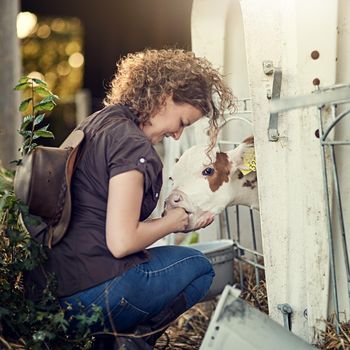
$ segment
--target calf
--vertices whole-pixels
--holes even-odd
[[[247,157],[251,156],[254,152],[254,141],[253,137],[249,137],[233,150],[226,152],[220,152],[217,147],[212,150],[210,154],[210,159],[206,153],[206,146],[198,145],[186,150],[174,167],[172,176],[173,184],[173,189],[165,200],[165,211],[172,208],[181,207],[185,209],[189,214],[189,224],[186,230],[187,232],[195,229],[200,219],[207,215],[219,214],[228,206],[240,204],[249,206],[252,208],[259,209],[258,198],[258,191],[256,171],[252,171],[253,167],[247,166]]]

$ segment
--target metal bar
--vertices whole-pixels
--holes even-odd
[[[229,145],[237,146],[241,143],[239,141],[238,143],[236,142],[230,141],[220,140],[217,142],[220,146],[220,144],[224,144]]]
[[[349,99],[344,99],[346,100],[338,101],[336,103],[337,106],[344,104],[349,104],[350,100],[349,102]]]
[[[350,141],[321,141],[321,145],[350,145]]]
[[[247,98],[241,98],[235,100],[238,102],[240,102],[251,101],[251,97],[245,97]]]
[[[274,142],[278,140],[279,139],[278,126],[278,112],[270,112],[270,115],[268,131],[268,137],[269,141],[273,141]],[[282,72],[279,68],[275,68],[273,79],[272,95],[272,99],[279,99],[280,95],[282,80]]]
[[[347,281],[348,295],[350,299],[350,269],[348,249],[347,241],[346,236],[344,218],[343,213],[342,200],[340,190],[339,180],[338,175],[336,163],[336,159],[334,150],[334,146],[332,144],[331,149],[331,156],[333,164],[333,177],[336,196],[336,202],[337,208],[339,215],[341,232],[342,236],[344,256],[345,260],[345,265],[347,276]]]
[[[235,259],[240,260],[238,261],[243,262],[258,268],[264,270],[265,270],[265,267],[262,265],[258,263],[256,263],[248,259],[243,258],[240,256]],[[243,286],[242,284],[241,287]]]
[[[232,239],[231,234],[230,225],[228,213],[228,208],[225,208],[225,213],[226,229],[228,239]]]
[[[277,141],[279,137],[278,130],[278,112],[270,112],[270,116],[268,132],[269,141],[277,142],[275,141]],[[279,68],[275,68],[274,74],[273,75],[272,94],[272,98],[274,99],[278,99],[280,98],[282,82],[282,72]]]
[[[336,118],[336,106],[335,104],[331,104],[331,115],[333,120],[337,119]]]
[[[252,114],[252,111],[250,110],[238,110],[234,112],[234,115],[241,114]]]
[[[331,282],[332,288],[333,299],[336,316],[336,332],[339,333],[339,306],[337,290],[336,274],[334,252],[334,247],[332,233],[332,222],[331,215],[330,198],[328,188],[328,182],[329,184],[327,173],[327,168],[326,159],[325,148],[326,147],[322,146],[321,158],[322,162],[322,167],[324,187],[326,194],[325,198],[327,222],[328,239],[329,245],[330,267]],[[322,112],[320,107],[319,109],[319,120],[321,135],[322,135],[323,126],[322,119]]]
[[[325,141],[326,138],[330,132],[335,126],[339,121],[349,114],[350,114],[350,110],[347,110],[342,113],[328,126],[321,139],[323,141]]]
[[[255,231],[255,227],[254,222],[253,211],[250,207],[249,211],[250,215],[250,220],[251,228],[253,243],[253,248],[256,252],[257,250],[256,238]],[[256,267],[255,269],[255,273],[256,285],[260,284],[259,283],[259,272]],[[257,264],[257,257],[254,253],[254,260]]]
[[[350,85],[344,85],[336,89],[318,90],[315,91],[311,94],[300,96],[291,97],[279,99],[272,99],[270,102],[270,113],[279,113],[285,111],[304,107],[313,106],[318,106],[323,105],[329,103],[337,103],[335,104],[350,102]]]
[[[240,242],[240,223],[239,210],[239,206],[237,205],[235,206],[236,210],[236,223],[237,237],[237,241]],[[239,263],[239,268],[240,282],[240,286],[243,291],[244,286],[243,271],[242,265],[240,261]],[[241,256],[242,251],[239,248],[238,251],[238,261]]]
[[[221,130],[228,122],[233,121],[237,121],[239,120],[245,122],[251,126],[252,126],[252,122],[249,120],[245,118],[240,117],[236,115],[232,116],[231,116],[224,120],[223,122],[218,128]],[[240,112],[239,114],[241,114]]]
[[[244,261],[244,260],[239,254],[237,258],[237,259],[239,262],[239,268],[240,284],[240,289],[243,290],[244,288],[243,270],[242,265],[242,261]]]
[[[263,258],[263,254],[257,251],[255,251],[251,249],[245,247],[236,241],[235,240],[234,244],[236,247],[242,250],[252,254],[255,255],[256,255]]]
[[[240,241],[240,222],[239,211],[239,207],[238,205],[234,206],[236,207],[236,221],[237,235],[237,239],[239,243]]]
[[[244,111],[247,111],[247,100],[244,100]]]
[[[278,304],[277,306],[278,310],[280,310],[283,316],[284,326],[286,328],[290,331],[291,331],[291,321],[292,309],[290,305],[286,303],[282,304]]]

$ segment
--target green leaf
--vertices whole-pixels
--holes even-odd
[[[21,130],[25,130],[28,125],[33,122],[34,118],[34,116],[33,115],[29,115],[24,117],[21,125]]]
[[[30,79],[39,85],[43,85],[42,86],[46,87],[48,86],[46,82],[40,79],[34,78],[32,78]]]
[[[51,91],[49,90],[45,87],[41,86],[38,86],[34,88],[34,92],[41,96],[45,97],[48,96],[52,95]]]
[[[34,113],[38,112],[39,111],[50,111],[55,107],[56,103],[52,101],[46,102],[41,101],[40,103],[34,106]]]
[[[5,193],[0,199],[0,212],[4,210],[4,208],[8,208],[12,206],[11,205],[13,201],[13,194],[9,192],[5,192]]]
[[[56,327],[60,327],[61,328],[65,331],[68,329],[69,324],[67,320],[65,319],[64,312],[62,311],[60,312],[59,312],[54,315],[53,316],[53,322],[55,323]]]
[[[49,126],[49,124],[45,126],[35,131],[34,130],[33,136],[33,140],[38,139],[36,138],[43,137],[39,134],[42,132],[46,132]]]
[[[21,130],[19,131],[20,135],[21,135],[25,137],[29,137],[32,133],[32,131],[28,130]]]
[[[32,138],[28,137],[24,140],[23,145],[24,146],[28,146],[30,144],[31,140],[31,139]],[[24,136],[30,136],[32,132],[33,131],[28,131],[28,134]]]
[[[37,130],[44,131],[48,130],[49,124],[48,124],[43,127]]]
[[[27,80],[31,79],[27,76],[23,76],[19,79],[19,83],[25,83],[29,81]]]
[[[27,88],[31,87],[31,84],[27,82],[23,83],[21,83],[17,84],[14,88],[14,90],[23,90]]]
[[[41,137],[46,138],[54,138],[54,134],[50,131],[42,130],[38,130],[34,132],[35,138]]]
[[[35,342],[38,342],[43,341],[47,338],[49,339],[53,339],[55,337],[53,333],[44,330],[40,330],[36,332],[35,332],[32,337]]]
[[[32,122],[34,120],[35,116],[33,115],[28,115],[23,118],[23,123],[21,124],[26,123],[29,121]]]
[[[10,164],[14,164],[15,166],[19,166],[21,164],[22,160],[23,159],[18,159],[10,161]],[[20,149],[17,150],[20,151]]]
[[[54,99],[54,95],[50,95],[46,97],[39,102],[41,103],[51,102],[55,102]]]
[[[32,143],[30,146],[30,151],[39,145],[36,143]]]
[[[24,100],[20,103],[19,110],[19,111],[23,112],[27,109],[29,104],[32,100],[32,98],[28,98]]]
[[[39,124],[43,121],[45,114],[41,114],[37,116],[34,121],[34,126]]]

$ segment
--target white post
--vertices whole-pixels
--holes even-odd
[[[279,142],[269,142],[267,134],[269,114],[268,90],[272,90],[272,76],[265,75],[262,67],[265,60],[271,60],[275,67],[280,67],[283,75],[281,96],[289,96],[309,93],[316,88],[313,84],[319,79],[321,87],[335,84],[337,21],[337,0],[327,0],[320,2],[316,0],[269,0],[265,1],[241,0],[245,31],[249,76],[252,100],[259,187],[263,248],[264,252],[270,316],[279,322],[283,323],[283,315],[278,309],[278,304],[288,304],[293,308],[292,321],[292,331],[306,340],[313,341],[313,327],[323,328],[319,320],[327,318],[329,271],[329,262],[322,173],[319,140],[314,136],[318,125],[316,109],[300,109],[292,112],[284,113],[279,116]]]
[[[218,69],[223,73],[226,82],[231,88],[235,96],[239,98],[249,98],[248,75],[246,61],[245,44],[243,23],[239,0],[220,0],[218,3],[211,0],[193,0],[191,21],[192,49],[198,56],[205,57]],[[237,120],[225,125],[218,138],[233,142],[240,142],[252,134],[252,127],[247,123]],[[208,138],[205,131],[208,126],[207,119],[196,123],[190,132],[194,134],[194,142],[198,144],[201,143],[208,143]],[[215,221],[216,226],[212,225],[201,232],[200,237],[201,241],[209,241],[215,239],[218,234],[215,230],[220,230],[219,220]],[[248,211],[243,211],[245,215],[241,215],[241,225],[242,231],[250,232],[250,224]],[[250,101],[248,101],[248,109],[250,106]],[[234,231],[230,233],[234,236]],[[233,213],[232,208],[229,212]]]

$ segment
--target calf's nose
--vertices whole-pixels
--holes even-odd
[[[172,207],[178,207],[181,202],[183,201],[183,197],[180,193],[174,192],[175,193],[171,193],[166,200],[166,204],[170,205]]]

